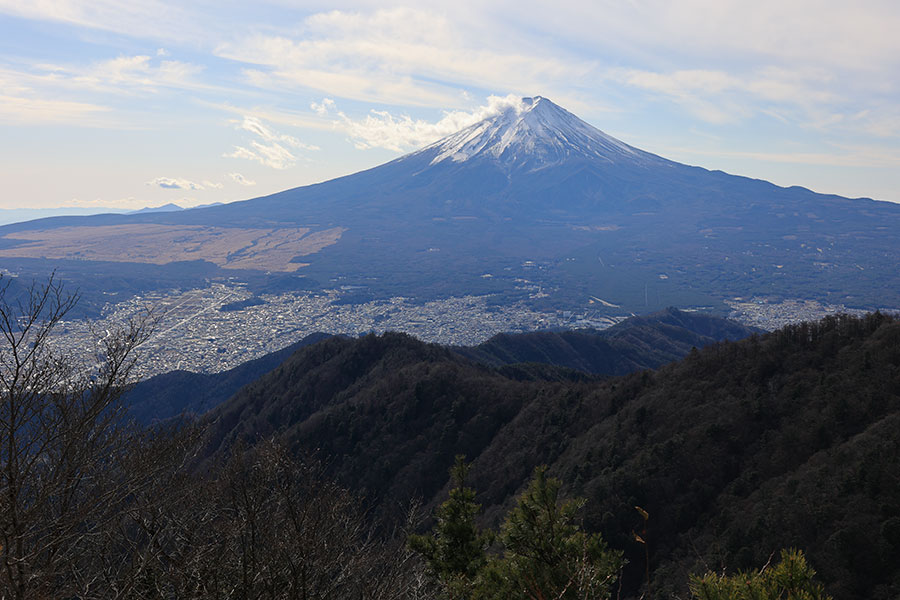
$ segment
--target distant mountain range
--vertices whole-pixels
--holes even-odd
[[[672,305],[722,307],[722,299],[737,296],[808,298],[856,307],[900,307],[900,204],[819,194],[677,163],[617,141],[545,98],[534,97],[422,149],[368,171],[243,202],[184,211],[44,219],[0,228],[0,258],[9,269],[28,274],[55,268],[62,277],[77,282],[89,300],[94,275],[104,271],[125,286],[140,287],[176,282],[183,288],[216,277],[235,277],[258,287],[314,290],[348,286],[375,299],[400,295],[422,299],[467,294],[495,294],[500,302],[523,300],[538,308],[592,309],[614,315],[646,312]]]
[[[34,220],[55,217],[89,216],[105,214],[138,214],[158,212],[168,212],[186,210],[185,208],[173,203],[168,203],[163,205],[153,207],[149,206],[137,210],[109,207],[73,207],[0,209],[0,225],[16,224]],[[221,201],[209,204],[201,205],[192,208],[203,208],[222,205]]]
[[[50,217],[65,216],[83,216],[110,213],[128,213],[126,209],[103,207],[59,207],[57,208],[30,208],[0,209],[0,225],[5,225],[23,222]]]

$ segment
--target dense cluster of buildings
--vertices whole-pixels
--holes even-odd
[[[536,312],[523,304],[499,305],[484,296],[466,296],[421,303],[402,298],[354,304],[340,302],[341,292],[336,290],[315,294],[281,294],[256,297],[243,285],[216,283],[206,288],[153,293],[107,306],[101,319],[92,323],[81,321],[66,322],[59,328],[56,343],[65,353],[82,354],[103,337],[133,321],[144,322],[150,331],[149,339],[141,345],[137,377],[142,378],[177,369],[199,372],[219,372],[287,346],[314,332],[359,335],[371,332],[404,331],[424,341],[455,345],[475,345],[498,333],[563,328],[605,328],[622,318],[566,311]],[[730,317],[743,323],[771,330],[792,322],[815,319],[838,312],[855,312],[842,306],[825,305],[814,301],[794,300],[771,302],[756,298],[746,300],[738,298],[727,302],[732,309]]]
[[[839,313],[861,315],[869,311],[849,308],[841,304],[826,304],[813,300],[800,300],[792,299],[777,301],[754,297],[750,299],[736,298],[724,301],[732,309],[728,317],[744,324],[770,331],[780,328],[791,323],[819,320],[827,315]]]
[[[400,297],[357,304],[340,303],[340,291],[330,291],[319,294],[285,294],[260,296],[259,303],[233,310],[228,308],[252,298],[251,291],[240,285],[214,284],[207,288],[139,296],[105,308],[102,320],[90,324],[78,321],[63,323],[56,343],[66,351],[76,353],[96,342],[98,337],[122,327],[130,320],[145,321],[152,331],[148,340],[142,344],[138,376],[142,378],[178,369],[200,372],[219,372],[289,345],[314,332],[356,335],[372,332],[403,331],[425,341],[456,345],[476,345],[500,332],[523,331],[570,327],[604,327],[616,322],[613,318],[599,319],[568,311],[550,313],[536,312],[520,304],[509,306],[490,305],[487,296],[464,296],[418,304]]]

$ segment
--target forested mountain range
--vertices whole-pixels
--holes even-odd
[[[470,484],[478,490],[485,523],[495,523],[527,481],[535,465],[546,464],[565,484],[567,494],[585,496],[584,528],[602,532],[612,547],[626,551],[625,590],[637,590],[644,568],[643,549],[634,542],[632,532],[641,523],[635,505],[649,511],[650,566],[655,593],[683,593],[687,572],[758,567],[782,547],[803,548],[830,592],[840,598],[894,598],[900,590],[900,570],[895,558],[900,549],[900,322],[875,313],[862,319],[840,316],[692,351],[680,362],[611,379],[547,365],[521,364],[491,367],[475,363],[446,348],[422,343],[403,334],[329,339],[301,350],[207,415],[210,452],[221,452],[240,440],[278,439],[297,452],[316,452],[339,483],[364,492],[374,515],[390,513],[416,496],[432,507],[445,498],[449,468],[458,453],[472,461]]]
[[[603,375],[622,375],[638,370],[658,367],[686,356],[692,348],[700,348],[718,341],[742,339],[760,331],[732,321],[701,313],[689,313],[671,307],[648,315],[632,317],[606,330],[549,331],[520,334],[500,334],[477,346],[454,348],[458,353],[480,363],[493,366],[527,362],[545,363]]]
[[[590,330],[501,334],[476,347],[453,347],[453,352],[489,366],[528,362],[540,363],[569,368],[600,375],[619,375],[646,368],[654,368],[686,356],[693,346],[699,348],[717,341],[747,337],[757,330],[718,317],[669,308],[649,315],[630,318],[606,330]],[[275,368],[299,349],[329,337],[317,332],[286,348],[218,374],[205,374],[177,371],[161,374],[139,383],[127,393],[126,400],[133,417],[144,424],[161,421],[183,414],[199,415],[224,402],[241,388]]]
[[[273,369],[299,349],[330,337],[326,334],[314,333],[282,349],[243,363],[222,373],[208,374],[179,370],[161,374],[139,382],[127,391],[125,398],[131,417],[144,424],[151,424],[182,415],[199,415],[213,408],[234,394],[237,390]]]

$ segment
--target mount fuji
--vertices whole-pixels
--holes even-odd
[[[468,294],[494,294],[498,302],[525,300],[540,308],[574,309],[600,305],[611,312],[646,312],[666,306],[720,306],[723,298],[757,296],[813,299],[865,308],[900,307],[900,205],[866,199],[850,199],[684,165],[635,148],[593,127],[544,97],[528,98],[435,143],[380,166],[351,175],[250,200],[188,211],[43,219],[0,228],[0,259],[8,269],[31,272],[52,266],[84,287],[98,273],[166,285],[220,277],[243,279],[262,289],[345,289],[362,299],[402,296],[422,299]]]

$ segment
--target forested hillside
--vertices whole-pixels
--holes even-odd
[[[648,315],[629,318],[608,329],[599,331],[590,329],[573,331],[500,334],[477,346],[454,349],[459,353],[477,362],[494,366],[527,362],[535,362],[567,367],[591,373],[609,375],[622,375],[639,370],[658,367],[684,357],[694,348],[700,348],[718,341],[742,339],[760,331],[735,322],[705,314],[685,312],[674,308],[669,308]]]
[[[140,382],[127,391],[124,400],[132,417],[143,424],[152,424],[183,415],[199,415],[219,405],[245,385],[257,379],[277,366],[301,348],[330,337],[326,334],[314,333],[285,348],[220,373],[206,374],[179,370],[160,374]]]
[[[604,331],[590,330],[501,334],[476,347],[453,347],[454,352],[480,363],[493,366],[526,362],[534,362],[566,367],[600,375],[620,375],[647,368],[655,368],[686,356],[694,346],[699,348],[724,339],[741,339],[758,331],[735,322],[708,315],[685,312],[671,308],[649,315],[630,318]],[[275,368],[301,348],[331,336],[316,332],[285,348],[221,373],[206,374],[178,371],[161,374],[140,382],[127,392],[125,400],[133,417],[145,425],[183,415],[199,415],[223,403],[242,387]]]
[[[622,548],[630,562],[625,574],[626,589],[637,590],[644,570],[643,548],[634,542],[632,531],[641,523],[635,505],[649,511],[648,537],[653,587],[660,592],[685,590],[688,572],[757,567],[784,546],[803,548],[831,593],[840,598],[894,598],[900,590],[900,572],[894,559],[900,546],[900,322],[876,313],[863,319],[839,316],[736,342],[716,343],[666,367],[607,380],[552,366],[520,365],[492,368],[476,364],[449,351],[396,333],[357,339],[331,339],[300,351],[272,372],[247,387],[208,417],[213,449],[222,449],[240,439],[253,441],[275,435],[294,450],[315,451],[342,484],[364,491],[379,515],[418,495],[432,506],[443,499],[454,454],[463,453],[472,461],[470,481],[485,509],[483,521],[496,524],[537,465],[544,464],[565,483],[567,493],[586,496],[585,529],[602,532],[613,548]]]

